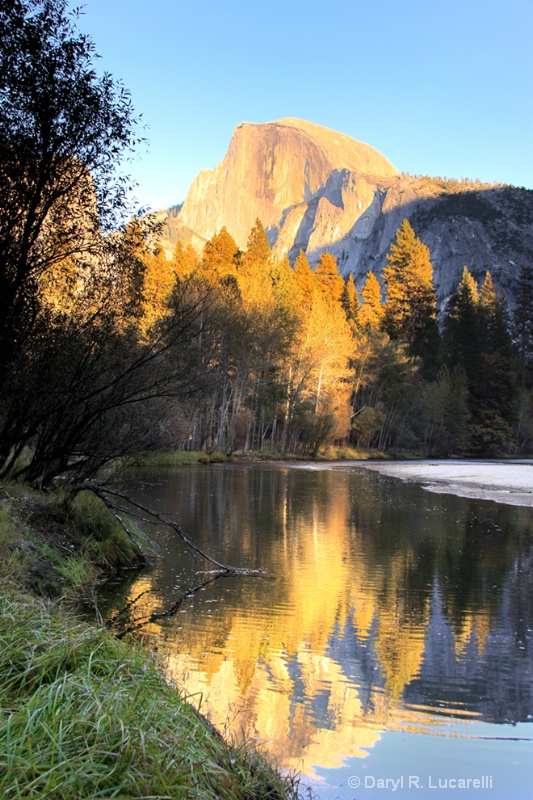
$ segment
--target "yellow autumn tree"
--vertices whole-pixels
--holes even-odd
[[[155,322],[163,318],[169,312],[168,302],[176,281],[176,275],[173,268],[173,263],[167,259],[163,249],[158,246],[153,253],[149,253],[144,256],[145,269],[144,274],[142,309],[142,315],[140,325],[141,329],[145,334]]]
[[[194,247],[189,243],[186,247],[179,241],[174,250],[171,261],[172,270],[180,280],[188,277],[194,272],[198,265],[198,254]]]
[[[327,301],[336,304],[340,303],[344,292],[344,281],[338,270],[337,259],[331,254],[326,252],[320,256],[315,273],[317,285],[322,292]]]
[[[321,272],[313,273],[304,254],[301,251],[295,262],[295,279],[299,296],[299,324],[292,346],[290,373],[287,392],[286,429],[291,428],[293,438],[298,435],[297,418],[307,432],[300,431],[300,435],[309,436],[310,449],[314,452],[327,440],[346,438],[349,426],[350,362],[354,347],[354,341],[341,300],[344,282],[338,273],[335,259],[331,256],[323,260]]]
[[[358,316],[360,328],[367,328],[373,331],[378,331],[381,327],[385,311],[381,299],[381,287],[374,273],[369,271],[365,282],[361,288],[361,293],[362,301]]]

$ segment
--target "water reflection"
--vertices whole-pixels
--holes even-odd
[[[479,720],[499,723],[529,720],[533,711],[533,681],[531,631],[533,627],[532,510],[430,494],[415,486],[354,468],[306,469],[249,465],[176,469],[162,473],[144,473],[135,495],[143,502],[176,517],[204,548],[223,562],[270,569],[271,578],[240,578],[218,581],[182,603],[175,616],[143,626],[143,636],[160,652],[169,673],[187,694],[195,696],[217,725],[235,733],[264,740],[283,765],[308,771],[340,767],[348,757],[366,756],[385,730],[442,733],[442,720]],[[162,559],[114,599],[115,607],[145,591],[137,604],[143,615],[170,607],[198,568],[170,533],[158,530]],[[467,724],[459,735],[469,736]]]

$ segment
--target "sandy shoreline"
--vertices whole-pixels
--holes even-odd
[[[533,506],[533,460],[521,460],[500,462],[488,461],[442,461],[432,460],[412,462],[358,462],[356,466],[409,481],[419,482],[429,491],[452,494],[465,497],[491,500],[501,503],[524,506]]]

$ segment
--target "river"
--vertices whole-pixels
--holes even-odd
[[[299,771],[320,800],[376,798],[479,798],[524,800],[532,796],[533,776],[533,509],[426,492],[420,486],[353,466],[238,464],[138,470],[128,491],[141,502],[174,517],[205,551],[228,564],[267,569],[269,576],[226,578],[212,582],[182,602],[172,615],[140,626],[134,634],[154,651],[170,678],[227,734],[262,742],[282,767]],[[107,614],[131,602],[129,621],[172,608],[186,587],[201,581],[205,563],[191,558],[175,533],[159,526],[149,534],[157,541],[156,565],[114,588]]]

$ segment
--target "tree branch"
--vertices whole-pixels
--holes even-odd
[[[74,491],[89,490],[101,499],[132,540],[136,542],[136,536],[129,528],[123,519],[121,514],[128,514],[150,524],[160,524],[168,526],[178,534],[190,551],[201,556],[217,568],[208,572],[212,575],[243,575],[248,576],[269,574],[266,570],[237,567],[219,562],[203,550],[189,537],[178,523],[139,503],[124,493],[107,487],[91,483],[85,483],[75,487]],[[134,512],[130,512],[123,507],[116,504],[112,498],[119,498],[124,500],[134,508],[146,515],[146,517],[141,518]]]

